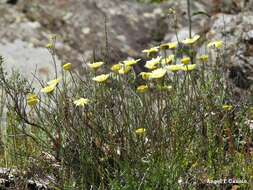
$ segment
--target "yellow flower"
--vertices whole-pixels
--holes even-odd
[[[142,79],[146,80],[149,79],[149,78],[151,74],[150,72],[142,72],[138,75],[141,75]]]
[[[28,94],[27,98],[27,102],[30,107],[31,105],[31,107],[36,105],[39,101],[38,97],[36,96],[38,95],[32,94]]]
[[[63,65],[63,69],[66,71],[68,71],[72,69],[72,64],[71,63],[67,63]]]
[[[131,66],[122,65],[120,69],[119,71],[118,69],[118,73],[121,74],[128,74],[132,68]]]
[[[56,86],[57,85],[49,85],[41,89],[41,92],[49,94],[49,93],[53,92]]]
[[[133,60],[126,60],[122,62],[126,65],[124,66],[132,66],[138,63],[141,59],[136,59],[138,60],[131,59]]]
[[[122,65],[123,64],[118,63],[118,64],[113,65],[111,68],[112,71],[117,72],[121,69]]]
[[[195,69],[196,68],[196,64],[191,64],[183,66],[182,65],[182,70],[185,71],[191,71]]]
[[[165,73],[166,75],[167,70],[162,68],[158,68],[160,69],[157,69],[151,72],[151,75],[148,77],[151,79],[158,79],[164,77]]]
[[[49,94],[47,93],[49,93],[53,92],[55,88],[59,83],[60,82],[60,78],[58,78],[53,80],[52,80],[48,82],[47,81],[48,86],[45,86],[45,87],[41,89],[41,92]]]
[[[76,106],[80,106],[84,107],[84,106],[89,104],[90,100],[85,98],[81,98],[79,99],[74,101],[74,103]]]
[[[229,111],[234,107],[231,105],[223,105],[222,107],[225,111]]]
[[[208,62],[209,57],[207,56],[209,55],[202,55],[198,57],[199,60],[203,62]]]
[[[160,63],[161,57],[159,56],[157,57],[152,59],[146,62],[145,67],[149,69],[156,69],[158,64]]]
[[[105,81],[109,78],[110,74],[101,74],[103,75],[99,75],[93,78],[92,80],[96,81],[96,82],[100,83],[107,82]]]
[[[169,65],[165,67],[166,69],[170,71],[175,72],[182,70],[183,65]]]
[[[143,50],[142,52],[147,54],[147,57],[150,57],[150,55],[155,54],[157,54],[159,51],[159,47],[151,47],[153,48]]]
[[[137,87],[137,92],[140,93],[144,93],[148,91],[148,86],[146,85],[141,85]]]
[[[46,48],[51,49],[53,48],[53,44],[52,43],[48,43],[46,46]]]
[[[181,59],[181,62],[185,65],[189,64],[191,60],[189,57],[185,57]]]
[[[170,64],[175,60],[175,56],[173,55],[171,55],[167,57],[162,59],[161,62],[164,66],[166,64]]]
[[[139,129],[135,130],[135,133],[139,135],[143,134],[147,131],[146,130],[145,128],[137,128]]]
[[[93,63],[88,63],[88,66],[93,69],[96,70],[104,64],[104,62],[95,62]]]
[[[188,38],[182,41],[183,44],[190,45],[194,44],[200,37],[199,35],[195,35],[194,37],[190,38]]]
[[[166,50],[167,49],[176,49],[178,45],[178,42],[171,42],[169,43],[161,44],[160,47],[160,49]]]
[[[219,41],[210,42],[207,46],[208,48],[212,48],[221,49],[223,45],[223,41],[219,40]]]
[[[51,85],[55,86],[59,84],[60,80],[60,78],[59,78],[52,80],[46,83],[49,85]]]

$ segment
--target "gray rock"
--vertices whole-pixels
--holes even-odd
[[[212,18],[212,26],[209,33],[206,35],[208,40],[215,40],[220,39],[225,42],[225,52],[227,56],[225,56],[225,62],[224,68],[228,68],[229,73],[228,74],[230,78],[231,78],[235,85],[241,88],[246,89],[250,88],[250,87],[253,82],[252,78],[253,74],[253,51],[252,36],[253,20],[253,16],[252,12],[245,12],[234,15],[222,14],[218,14]]]

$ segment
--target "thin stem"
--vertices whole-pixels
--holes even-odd
[[[189,29],[189,38],[193,37],[192,36],[192,27],[191,12],[191,8],[190,4],[191,6],[190,0],[187,0],[187,11],[188,15]]]

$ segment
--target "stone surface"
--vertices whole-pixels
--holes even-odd
[[[244,12],[237,14],[218,14],[212,17],[212,26],[210,30],[206,35],[208,40],[214,40],[221,39],[225,42],[226,50],[226,65],[224,65],[224,68],[228,68],[229,72],[229,76],[237,87],[244,89],[248,89],[253,82],[253,49],[252,37],[253,19],[253,12]]]

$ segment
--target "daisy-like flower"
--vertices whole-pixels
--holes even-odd
[[[139,93],[144,93],[148,91],[148,86],[146,85],[142,85],[138,86],[136,91]]]
[[[48,86],[46,86],[40,90],[42,91],[41,92],[48,94],[53,92],[57,85],[59,84],[60,80],[59,78],[52,80],[48,82],[47,81]]]
[[[111,74],[102,74],[97,76],[93,78],[92,79],[92,80],[98,82],[99,83],[103,83],[107,81],[110,75]]]
[[[196,68],[196,64],[188,64],[190,65],[186,65],[182,66],[182,70],[185,71],[191,71],[195,69]]]
[[[28,94],[27,99],[26,97],[28,105],[31,107],[35,106],[39,101],[39,100],[36,94]]]
[[[63,70],[68,71],[72,69],[72,64],[71,63],[67,63],[63,65]]]
[[[135,130],[135,133],[139,135],[141,135],[145,133],[146,131],[146,129],[144,128],[139,128]]]
[[[57,86],[59,84],[60,80],[60,78],[59,78],[52,80],[46,83],[49,85]]]
[[[209,55],[202,55],[198,57],[198,61],[199,60],[203,62],[208,62],[209,57],[207,56]]]
[[[161,44],[160,47],[160,49],[164,50],[169,49],[176,49],[178,45],[178,42],[171,42],[169,43]]]
[[[146,62],[145,67],[151,70],[154,69],[156,69],[158,64],[160,63],[161,59],[161,57],[159,56],[157,57],[152,59]]]
[[[189,64],[191,60],[189,57],[185,57],[181,59],[181,62],[185,65]]]
[[[84,106],[89,104],[90,102],[90,100],[86,98],[81,98],[79,99],[74,101],[74,103],[76,106],[80,106],[84,107]]]
[[[49,85],[41,89],[41,92],[48,94],[53,92],[56,86],[54,85]]]
[[[199,35],[195,35],[194,37],[190,38],[188,38],[182,41],[183,44],[190,45],[194,44],[200,37]]]
[[[142,79],[146,80],[149,79],[149,78],[151,74],[150,72],[142,72],[138,75],[141,75]]]
[[[104,62],[101,61],[101,62],[88,63],[88,65],[91,69],[96,70],[102,66],[103,64],[104,66]]]
[[[223,47],[223,41],[219,40],[217,41],[216,41],[208,43],[207,47],[209,48],[213,48],[220,49]]]
[[[48,43],[46,46],[46,48],[51,49],[53,48],[53,44],[52,43]]]
[[[132,66],[138,63],[141,59],[135,59],[137,60],[131,59],[133,60],[126,60],[122,62],[126,65],[124,66]]]
[[[162,59],[161,62],[164,66],[166,64],[170,64],[175,60],[175,56],[173,55],[171,55],[167,57]]]
[[[228,111],[229,111],[234,107],[231,105],[224,105],[222,106],[223,110]]]
[[[131,71],[132,67],[133,66],[130,66],[122,65],[120,69],[119,71],[118,69],[118,73],[122,75],[125,74],[127,74]]]
[[[117,72],[121,69],[122,65],[123,64],[118,63],[118,64],[113,65],[111,68],[112,71]]]
[[[165,73],[166,75],[167,70],[163,68],[160,68],[152,71],[150,76],[148,77],[151,79],[158,79],[164,77]]]
[[[169,65],[165,67],[168,71],[177,72],[177,71],[181,71],[183,66],[184,65]]]
[[[159,47],[151,47],[153,48],[143,50],[142,52],[147,54],[147,57],[151,57],[150,56],[158,53],[159,51]]]

